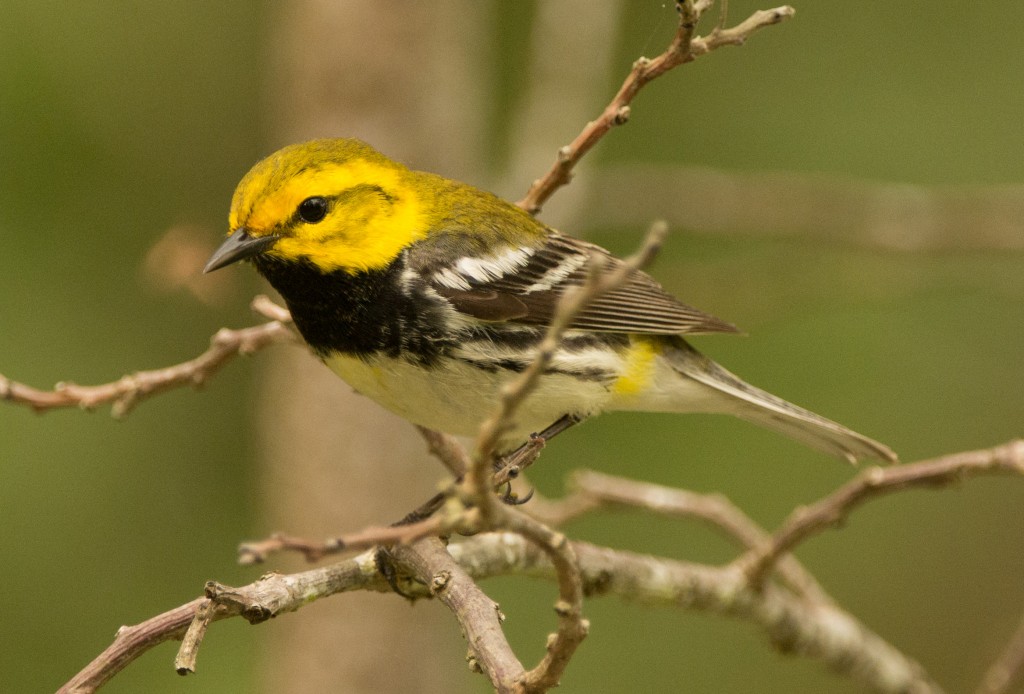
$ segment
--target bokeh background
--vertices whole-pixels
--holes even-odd
[[[626,254],[654,218],[668,218],[675,229],[653,272],[677,296],[745,328],[749,338],[700,338],[699,347],[751,381],[888,443],[907,461],[1000,443],[1024,433],[1024,89],[1024,5],[1015,1],[864,3],[817,0],[798,4],[796,19],[668,74],[638,96],[630,124],[609,134],[542,218]],[[672,4],[655,0],[393,3],[294,0],[279,3],[5,0],[0,46],[0,373],[28,384],[96,383],[192,357],[219,327],[252,324],[247,300],[265,287],[244,267],[202,277],[200,267],[223,233],[232,187],[255,160],[289,141],[311,136],[358,135],[409,164],[470,181],[515,199],[608,99],[636,56],[660,53],[676,26]],[[207,579],[246,584],[266,569],[235,565],[235,544],[279,529],[316,537],[396,518],[431,491],[441,472],[404,425],[351,396],[299,348],[281,348],[232,364],[200,392],[176,391],[147,402],[122,423],[106,414],[0,407],[0,667],[7,692],[52,691],[110,643],[116,629],[194,598]],[[947,490],[905,493],[868,504],[843,529],[807,542],[798,555],[842,605],[921,663],[951,692],[971,689],[1024,611],[1024,480],[990,477]],[[343,596],[253,629],[237,620],[214,626],[204,643],[197,676],[181,679],[171,669],[176,645],[158,647],[112,681],[109,692],[486,691],[483,678],[466,674],[459,631],[440,605],[376,596]],[[590,423],[549,447],[531,479],[544,494],[559,494],[566,471],[581,466],[697,490],[722,492],[768,528],[856,474],[851,468],[747,424],[718,418],[615,414]],[[601,598],[586,604],[593,626],[559,691],[859,692],[816,662],[779,656],[750,624]],[[570,526],[573,537],[709,563],[730,560],[733,549],[704,529],[625,512],[610,512]],[[508,616],[508,634],[524,660],[537,658],[553,621],[551,585],[505,578],[484,584]],[[731,0],[733,21],[763,5]],[[293,570],[302,564],[282,557],[270,567]]]

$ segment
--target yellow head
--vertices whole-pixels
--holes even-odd
[[[416,172],[390,160],[363,142],[347,139],[325,139],[289,146],[260,161],[243,177],[234,194],[229,219],[231,236],[207,264],[207,272],[260,252],[285,261],[306,260],[325,272],[337,270],[355,272],[386,267],[405,246],[425,236],[430,225],[431,203],[435,198],[436,178]]]

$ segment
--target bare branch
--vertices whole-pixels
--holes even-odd
[[[468,659],[471,667],[486,674],[497,692],[515,692],[524,674],[524,668],[509,645],[500,625],[504,618],[497,603],[483,593],[463,567],[456,562],[437,538],[423,539],[412,547],[398,547],[393,550],[396,559],[411,569],[422,584],[429,587],[430,594],[438,598],[455,616],[469,645]]]
[[[279,305],[263,294],[259,294],[254,297],[250,303],[250,308],[264,317],[289,325],[293,323],[292,317],[287,309]]]
[[[184,635],[174,663],[175,669],[180,675],[194,673],[196,669],[196,661],[198,657],[198,650],[217,610],[217,604],[208,590],[206,600],[202,601],[196,609],[193,618]]]
[[[587,503],[574,502],[569,508],[575,515],[600,503],[628,504],[659,512],[704,519],[754,549],[729,566],[717,569],[612,551],[580,543],[571,543],[561,534],[504,506],[495,521],[513,534],[483,534],[450,547],[452,554],[475,578],[503,573],[540,573],[558,580],[560,597],[556,607],[560,630],[550,638],[547,654],[537,667],[526,673],[510,653],[502,635],[491,633],[493,616],[479,610],[480,600],[489,600],[473,586],[470,597],[454,598],[447,603],[470,632],[486,632],[489,640],[499,639],[498,651],[473,649],[473,659],[502,691],[513,691],[511,681],[498,673],[515,672],[516,691],[545,691],[555,684],[589,626],[581,613],[583,594],[613,592],[636,599],[669,602],[734,615],[760,623],[779,648],[822,659],[846,674],[871,684],[877,691],[940,691],[922,669],[836,607],[795,561],[788,557],[778,565],[782,578],[796,593],[762,583],[765,574],[795,542],[843,518],[854,506],[878,494],[925,486],[940,486],[983,473],[1024,474],[1024,440],[987,450],[962,453],[910,465],[868,471],[793,519],[770,541],[765,533],[725,500],[587,472],[577,476],[578,495],[590,495]],[[179,638],[189,620],[200,637],[209,623],[226,615],[222,610],[192,618],[199,603],[193,601],[188,621],[175,611],[122,632],[107,654],[107,670],[122,660],[124,650],[151,648],[154,630],[170,622],[177,631],[165,638]],[[1003,692],[1020,670],[1024,625],[986,677],[984,692]],[[443,557],[418,555],[426,540],[409,547],[399,545],[393,550],[406,566],[420,567],[416,574],[435,593],[446,588],[446,573],[425,569],[443,564]],[[362,530],[362,543],[406,541],[421,529],[411,527],[406,539],[402,528]],[[352,589],[345,583],[307,579],[308,573],[280,578],[306,585],[319,581],[327,590]],[[263,614],[264,603],[238,599],[238,614]],[[194,662],[194,646],[189,648],[177,665],[187,671]],[[319,570],[328,576],[348,570],[344,563]],[[224,595],[251,595],[253,587],[220,593]],[[143,634],[126,647],[123,637]],[[382,589],[375,582],[356,587]],[[439,528],[424,522],[422,532]],[[766,540],[775,551],[766,554]],[[461,601],[468,600],[477,607],[466,607]],[[296,609],[283,600],[284,609]],[[293,539],[279,538],[285,546]]]
[[[758,10],[742,22],[731,28],[723,28],[719,25],[706,37],[695,37],[690,43],[690,61],[720,47],[729,45],[736,46],[744,45],[749,38],[758,30],[777,24],[795,15],[795,9],[789,5],[767,10]]]
[[[428,536],[436,536],[451,531],[441,517],[430,517],[416,523],[383,527],[369,526],[358,531],[319,542],[275,532],[268,539],[240,544],[238,551],[240,564],[252,564],[264,562],[270,554],[282,551],[295,551],[303,554],[307,561],[314,562],[331,555],[346,551],[355,551],[367,549],[378,545],[407,544]]]
[[[560,500],[543,502],[535,507],[532,503],[529,512],[547,522],[559,525],[578,515],[608,505],[617,505],[641,509],[668,516],[701,520],[722,531],[725,537],[748,549],[759,548],[772,539],[769,534],[721,494],[704,494],[647,483],[585,470],[578,470],[572,474],[570,483],[575,493]],[[781,557],[776,568],[782,581],[796,593],[810,600],[825,603],[833,602],[811,574],[792,556]]]
[[[546,555],[554,568],[559,590],[559,599],[555,606],[555,612],[558,618],[558,630],[548,637],[545,654],[540,663],[523,675],[522,682],[523,692],[544,692],[558,685],[560,679],[572,656],[589,631],[589,621],[583,618],[583,582],[575,552],[566,536],[519,512],[506,507],[504,527],[520,535],[541,549]]]
[[[895,694],[941,692],[940,688],[917,663],[900,652],[847,613],[833,606],[809,602],[777,586],[767,585],[760,591],[749,586],[743,573],[732,567],[714,568],[599,547],[584,542],[572,542],[587,595],[613,594],[640,603],[708,612],[740,618],[758,625],[778,650],[820,660],[837,672],[862,682],[875,691]],[[505,573],[553,578],[555,572],[544,551],[515,533],[488,533],[449,546],[449,553],[474,577],[493,576]]]
[[[920,667],[847,614],[834,606],[808,601],[770,583],[757,590],[735,566],[713,568],[598,547],[585,543],[570,543],[583,591],[588,595],[613,594],[636,601],[735,616],[759,625],[778,649],[821,660],[841,673],[862,681],[878,692],[939,692]],[[417,595],[434,594],[451,609],[465,629],[473,659],[500,691],[525,690],[524,671],[501,633],[499,608],[470,580],[499,575],[533,575],[561,579],[562,573],[554,568],[551,555],[541,546],[515,532],[481,534],[444,548],[437,539],[422,540],[411,547],[395,547],[396,558],[413,569],[420,582],[409,585],[409,591]],[[182,638],[203,604],[212,605],[212,615],[199,614],[198,620],[213,622],[229,616],[242,616],[255,624],[326,596],[353,590],[391,590],[376,568],[373,551],[339,563],[291,575],[270,574],[241,589],[208,584],[206,598],[197,599],[136,626],[121,628],[113,644],[59,691],[70,694],[92,692],[152,646],[165,640]],[[191,646],[177,664],[194,666],[195,649]],[[558,544],[551,537],[546,544]]]
[[[703,1],[681,0],[677,4],[680,16],[679,26],[668,48],[654,59],[640,58],[634,62],[632,69],[615,96],[596,119],[588,123],[572,142],[558,150],[556,160],[547,173],[533,183],[525,197],[516,204],[535,215],[556,190],[570,181],[573,170],[583,156],[615,126],[627,122],[630,115],[630,105],[637,93],[648,83],[673,68],[691,61],[724,45],[741,45],[758,30],[792,17],[796,12],[791,6],[785,6],[757,12],[730,30],[716,27],[708,37],[695,37],[694,32],[701,15],[712,3]]]
[[[58,694],[90,694],[96,691],[111,678],[148,650],[164,641],[182,637],[200,605],[205,602],[205,598],[199,598],[176,608],[151,618],[140,624],[133,626],[123,626],[118,630],[113,643],[101,653],[85,668],[58,690]]]
[[[340,592],[362,589],[384,591],[391,590],[377,572],[372,552],[329,566],[291,575],[270,574],[247,586],[229,590],[235,601],[231,605],[222,597],[213,610],[210,622],[232,616],[246,616],[254,623],[301,607],[319,598]],[[210,597],[194,600],[136,625],[119,629],[112,644],[59,690],[59,694],[91,694],[145,652],[162,642],[182,638],[194,620],[200,607],[210,602]],[[194,647],[193,652],[178,663],[194,665]],[[219,585],[216,589],[218,595],[224,595],[228,590]]]
[[[223,328],[212,337],[210,348],[196,358],[176,365],[154,370],[137,372],[110,383],[91,386],[82,386],[68,382],[58,384],[52,391],[42,391],[11,380],[0,374],[0,399],[28,406],[40,413],[59,408],[76,407],[89,410],[110,402],[112,415],[116,418],[123,418],[143,400],[168,390],[183,386],[200,387],[234,357],[254,353],[270,345],[295,339],[294,333],[281,322],[276,320],[267,323],[238,330]]]
[[[839,525],[855,507],[871,499],[893,492],[911,488],[938,488],[981,474],[1007,474],[1024,475],[1024,440],[1016,440],[995,448],[957,453],[926,461],[886,468],[876,467],[868,469],[830,495],[811,505],[794,511],[769,542],[741,557],[737,561],[754,586],[760,584],[780,557],[802,541],[828,528]]]

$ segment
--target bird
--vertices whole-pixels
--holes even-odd
[[[603,248],[554,230],[527,212],[487,191],[431,173],[413,170],[354,138],[318,139],[287,146],[256,163],[240,181],[231,200],[228,235],[203,268],[206,273],[245,260],[281,295],[302,338],[321,361],[356,391],[415,424],[450,434],[472,436],[494,408],[502,388],[530,364],[563,294],[587,279],[589,258],[599,256],[609,271],[623,264]],[[865,459],[898,460],[891,448],[747,383],[692,347],[683,336],[739,332],[734,325],[676,300],[648,273],[633,269],[622,284],[594,299],[573,318],[550,362],[498,444],[506,452],[538,433],[547,438],[606,410],[728,414],[786,435],[815,449],[854,462]]]

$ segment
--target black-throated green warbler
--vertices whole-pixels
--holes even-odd
[[[207,272],[247,258],[284,298],[299,331],[316,354],[353,388],[416,424],[455,434],[472,435],[494,407],[500,386],[527,366],[564,290],[583,281],[589,254],[604,250],[554,231],[519,208],[479,189],[428,173],[412,171],[356,140],[333,139],[288,146],[255,165],[241,181],[232,199],[229,237],[208,261]],[[637,271],[621,286],[599,297],[576,317],[545,374],[517,413],[517,425],[504,442],[510,447],[557,421],[574,421],[608,410],[728,413],[792,437],[818,449],[854,461],[861,458],[896,459],[890,448],[749,385],[692,348],[681,335],[736,331],[732,325],[678,302],[647,274]]]

